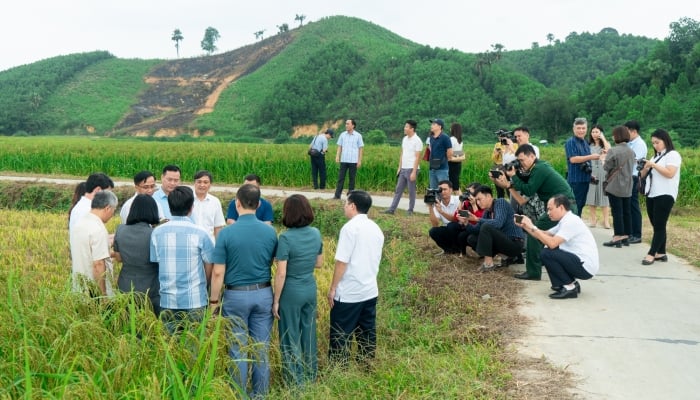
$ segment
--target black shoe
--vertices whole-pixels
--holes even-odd
[[[604,246],[608,247],[612,247],[621,248],[623,244],[624,239],[619,239],[621,240],[613,240],[606,242],[603,243]]]
[[[577,294],[580,294],[581,292],[581,288],[579,283],[577,282],[579,281],[575,281],[574,283]],[[552,286],[551,288],[554,292],[558,292],[562,290],[562,287],[560,286]]]
[[[626,239],[622,239],[622,245],[624,246],[628,246],[630,245],[629,238],[624,238]]]
[[[514,276],[515,278],[525,280],[530,280],[537,281],[541,280],[541,277],[533,277],[529,276],[527,272],[522,272],[524,273],[516,274]]]
[[[643,259],[641,262],[641,264],[646,266],[654,264],[655,260],[651,260]]]
[[[662,255],[664,256],[656,257],[655,256],[655,261],[667,262],[668,260],[668,259],[667,255]]]
[[[524,260],[521,254],[517,256],[515,256],[509,257],[502,261],[502,266],[505,267],[512,265],[520,264],[524,264]]]
[[[629,238],[629,243],[632,244],[638,244],[642,242],[641,237],[637,237],[631,236]]]
[[[394,211],[389,209],[384,210],[382,213],[384,214],[388,214],[393,215],[394,213]]]
[[[577,298],[578,296],[576,287],[575,289],[569,290],[562,288],[561,290],[555,293],[550,294],[549,297],[553,299],[558,299]]]

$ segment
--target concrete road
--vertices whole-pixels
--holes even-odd
[[[618,249],[600,246],[601,267],[598,275],[588,281],[581,281],[582,292],[578,299],[554,300],[548,298],[550,283],[545,272],[542,281],[523,281],[525,298],[519,312],[531,319],[532,323],[526,336],[520,339],[518,349],[524,354],[538,358],[545,357],[553,364],[574,373],[578,382],[572,398],[593,400],[700,399],[700,270],[671,255],[668,262],[657,262],[650,266],[641,266],[641,260],[648,249],[648,242]],[[300,192],[310,198],[331,199],[333,194],[332,190],[306,192],[291,190],[263,188],[263,196],[285,196]],[[72,184],[79,181],[67,179],[0,177],[0,179]],[[594,227],[593,232],[598,243],[610,240],[613,231]],[[375,207],[387,207],[391,201],[389,197],[373,196]],[[419,193],[415,211],[421,213],[428,212],[422,201],[423,193]],[[213,186],[213,192],[232,192],[238,188],[233,186]],[[399,205],[399,210],[406,210],[407,200],[404,195]],[[119,186],[124,185],[131,186],[132,182],[114,182]],[[524,266],[513,266],[515,272]]]

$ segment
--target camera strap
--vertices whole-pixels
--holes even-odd
[[[648,181],[648,182],[644,187],[644,195],[648,195],[650,192],[651,187],[653,179],[653,175],[651,169],[647,175]],[[659,155],[653,162],[656,163],[667,154],[669,153],[666,149],[663,154]]]

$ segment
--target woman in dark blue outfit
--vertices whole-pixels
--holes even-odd
[[[317,339],[316,334],[317,288],[313,270],[322,266],[322,239],[318,229],[310,226],[314,218],[313,211],[306,197],[299,195],[292,195],[284,202],[282,222],[288,229],[279,236],[276,258],[278,263],[274,281],[274,290],[273,313],[278,322],[284,381],[289,385],[303,385],[316,379],[317,369]]]

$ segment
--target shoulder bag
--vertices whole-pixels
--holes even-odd
[[[312,142],[307,152],[309,156],[314,157],[321,155],[321,152],[314,148],[313,146],[315,142],[315,141],[318,137],[317,135]]]

